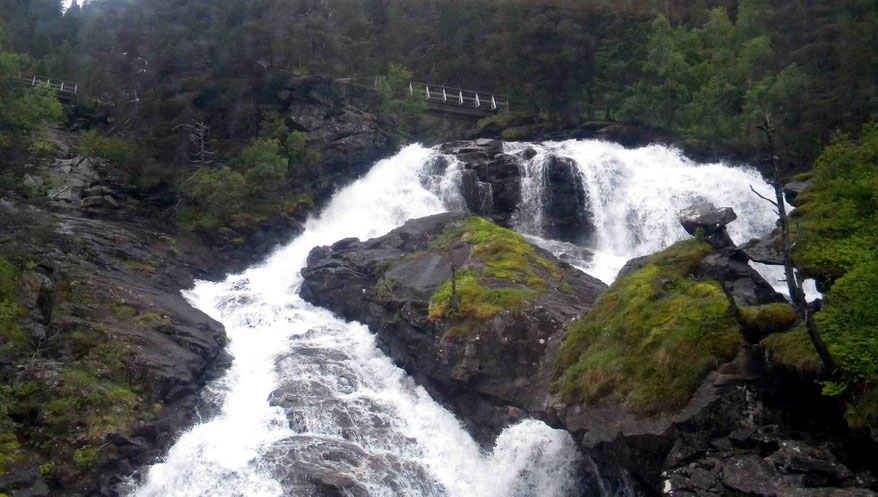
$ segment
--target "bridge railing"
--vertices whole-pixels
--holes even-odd
[[[60,80],[54,80],[48,77],[40,76],[34,76],[30,77],[21,77],[22,83],[31,86],[45,85],[58,92],[74,95],[78,93],[78,85],[79,84]]]
[[[505,96],[491,93],[417,82],[410,82],[408,92],[412,95],[419,95],[429,102],[443,104],[451,106],[459,106],[483,110],[487,112],[499,112],[508,110],[508,100]]]

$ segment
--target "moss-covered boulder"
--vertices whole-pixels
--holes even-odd
[[[480,218],[461,214],[442,214],[411,221],[382,237],[362,242],[351,239],[312,250],[303,273],[305,280],[300,293],[308,301],[328,308],[347,318],[366,322],[378,335],[380,347],[440,399],[447,402],[467,422],[480,440],[489,441],[507,424],[530,414],[539,416],[545,407],[551,370],[566,324],[591,306],[607,286],[527,242],[522,236]]]
[[[597,461],[604,476],[622,468],[630,474],[616,479],[641,482],[657,493],[680,495],[730,495],[759,494],[798,495],[806,487],[821,487],[820,492],[845,492],[838,488],[863,486],[855,472],[867,471],[874,452],[857,445],[856,436],[825,420],[838,416],[835,403],[821,398],[813,375],[819,373],[819,361],[792,308],[771,295],[752,291],[765,283],[756,284],[734,245],[714,248],[699,235],[653,255],[632,260],[593,308],[569,326],[553,374],[551,408],[562,426],[573,433],[583,449]],[[798,479],[789,478],[790,457],[796,458]],[[830,450],[821,447],[828,436],[840,441]],[[872,495],[866,489],[857,495]]]

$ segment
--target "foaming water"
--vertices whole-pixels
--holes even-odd
[[[449,207],[439,196],[453,178],[429,177],[432,151],[413,144],[391,158],[377,163],[367,175],[338,193],[319,217],[308,220],[304,233],[261,265],[217,283],[200,282],[186,295],[192,303],[225,325],[234,362],[226,375],[212,387],[223,400],[218,415],[184,433],[163,462],[152,467],[144,484],[133,493],[138,497],[252,496],[319,495],[326,484],[342,488],[351,495],[390,496],[563,496],[575,492],[576,448],[569,435],[536,421],[525,421],[502,432],[491,454],[484,454],[451,413],[441,407],[376,348],[373,335],[362,324],[346,322],[299,299],[300,273],[310,249],[348,237],[366,238],[381,235],[409,219],[441,212]],[[442,173],[455,174],[454,167]]]
[[[152,466],[143,485],[132,493],[138,497],[173,496],[305,496],[326,494],[326,488],[342,488],[346,496],[577,496],[584,464],[570,436],[531,419],[505,429],[489,454],[481,450],[451,413],[439,405],[376,347],[374,335],[363,324],[347,322],[298,298],[301,271],[311,248],[351,237],[365,239],[383,234],[412,218],[465,208],[460,186],[463,164],[415,144],[376,164],[364,177],[337,193],[320,216],[309,219],[303,233],[260,265],[216,283],[200,282],[186,294],[191,303],[225,325],[234,362],[225,376],[208,387],[221,404],[218,414],[182,435],[162,463]],[[535,242],[609,283],[629,258],[658,251],[687,236],[677,222],[677,211],[700,199],[733,208],[740,218],[729,226],[732,237],[739,242],[771,230],[774,220],[772,209],[750,192],[750,185],[765,195],[771,191],[756,171],[717,164],[696,165],[675,150],[659,146],[628,149],[609,143],[589,140],[539,144],[507,144],[507,153],[533,146],[538,154],[522,166],[522,201],[514,226]],[[553,154],[574,160],[585,196],[596,235],[588,249],[541,238],[546,190],[545,160]]]
[[[516,224],[518,230],[539,236],[545,215],[543,203],[549,186],[546,180],[547,158],[553,155],[568,158],[575,162],[581,186],[585,192],[591,219],[582,221],[592,223],[595,228],[595,238],[591,243],[595,258],[585,266],[588,272],[608,283],[613,281],[618,271],[629,258],[653,253],[689,236],[680,225],[677,216],[680,210],[698,201],[709,201],[718,206],[730,206],[739,218],[728,226],[730,235],[738,244],[769,232],[775,225],[776,217],[770,205],[760,199],[750,190],[751,186],[762,195],[773,196],[773,191],[756,170],[718,163],[698,164],[684,157],[678,150],[659,145],[628,149],[616,144],[595,140],[570,140],[565,142],[525,143],[506,143],[506,151],[511,154],[530,147],[538,153],[522,166],[522,202]]]

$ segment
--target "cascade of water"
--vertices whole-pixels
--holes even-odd
[[[563,496],[573,492],[578,454],[570,436],[536,421],[526,421],[502,432],[492,453],[484,455],[451,413],[442,408],[377,349],[372,335],[365,326],[344,321],[299,299],[297,293],[301,280],[299,273],[311,248],[354,235],[363,239],[384,234],[408,219],[438,213],[448,208],[439,196],[459,172],[451,166],[439,176],[429,174],[433,165],[431,150],[413,144],[392,158],[379,162],[366,176],[338,193],[319,217],[309,220],[304,233],[261,265],[217,283],[200,282],[188,295],[192,303],[226,325],[234,365],[215,387],[223,398],[220,414],[185,433],[170,451],[165,461],[150,468],[146,482],[133,494],[139,497],[163,496],[267,496],[319,494],[319,482],[341,483],[354,495],[387,496]],[[290,408],[289,415],[269,399]],[[450,207],[459,200],[449,195]]]
[[[595,227],[594,258],[585,266],[588,272],[609,284],[623,264],[632,257],[653,253],[689,236],[678,223],[677,215],[680,210],[698,201],[709,201],[718,206],[731,206],[739,218],[728,226],[732,239],[740,243],[769,232],[775,225],[776,217],[770,206],[750,191],[750,186],[763,195],[773,195],[772,190],[757,171],[748,168],[732,167],[722,164],[698,164],[684,157],[677,150],[659,145],[628,149],[616,144],[595,140],[571,140],[538,144],[522,143],[507,143],[505,152],[514,154],[530,146],[538,153],[522,167],[522,204],[519,211],[535,213],[525,217],[537,217],[543,208],[539,200],[546,197],[545,169],[548,157],[553,155],[572,159],[578,166],[579,178],[590,200],[590,219],[584,219]],[[529,223],[516,224],[516,229],[540,236]]]
[[[449,210],[462,210],[465,204],[460,193],[462,164],[415,144],[376,164],[366,176],[337,193],[320,216],[308,220],[304,233],[260,265],[218,283],[201,282],[186,295],[192,303],[225,325],[234,362],[225,376],[210,387],[221,400],[219,414],[182,435],[162,463],[154,465],[134,496],[267,496],[320,494],[320,484],[343,486],[351,496],[564,496],[576,493],[582,461],[570,436],[536,421],[525,421],[503,431],[490,454],[483,453],[451,413],[440,406],[376,348],[374,337],[364,325],[346,322],[299,299],[300,271],[311,248],[354,236],[363,239],[383,234],[409,219]],[[550,250],[561,253],[579,267],[610,283],[627,259],[656,251],[687,236],[677,222],[677,211],[697,200],[734,207],[740,218],[729,227],[736,242],[767,232],[775,223],[771,209],[748,190],[750,186],[767,195],[769,188],[755,171],[716,164],[699,165],[660,145],[631,150],[609,143],[589,140],[539,144],[506,144],[509,154],[531,146],[538,152],[522,166],[522,199],[515,227]],[[547,184],[544,164],[552,154],[574,160],[591,208],[589,220],[595,227],[594,257],[589,259],[579,247],[541,238]]]

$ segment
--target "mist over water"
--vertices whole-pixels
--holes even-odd
[[[505,429],[489,454],[482,451],[454,417],[378,350],[373,334],[363,324],[347,322],[298,298],[300,271],[311,248],[351,237],[377,237],[413,218],[464,208],[459,189],[461,163],[446,160],[440,168],[434,151],[414,144],[375,165],[366,176],[338,192],[321,214],[308,220],[304,233],[257,266],[219,282],[199,282],[187,295],[191,303],[225,325],[234,362],[224,377],[209,386],[209,395],[219,400],[218,414],[184,433],[161,463],[152,466],[144,483],[131,495],[153,497],[321,495],[321,483],[341,485],[354,496],[576,496],[584,467],[571,436],[531,419]],[[596,257],[577,265],[609,283],[628,258],[657,251],[688,235],[677,224],[676,212],[699,199],[734,208],[740,217],[729,228],[737,243],[766,232],[773,226],[772,210],[748,190],[750,185],[765,194],[768,187],[756,172],[717,164],[699,165],[660,145],[631,150],[598,140],[539,144],[507,144],[508,153],[533,145],[539,153],[523,167],[522,202],[516,228],[557,253],[565,246],[539,238],[545,184],[542,161],[551,153],[574,159],[587,194],[596,236],[591,245]]]

